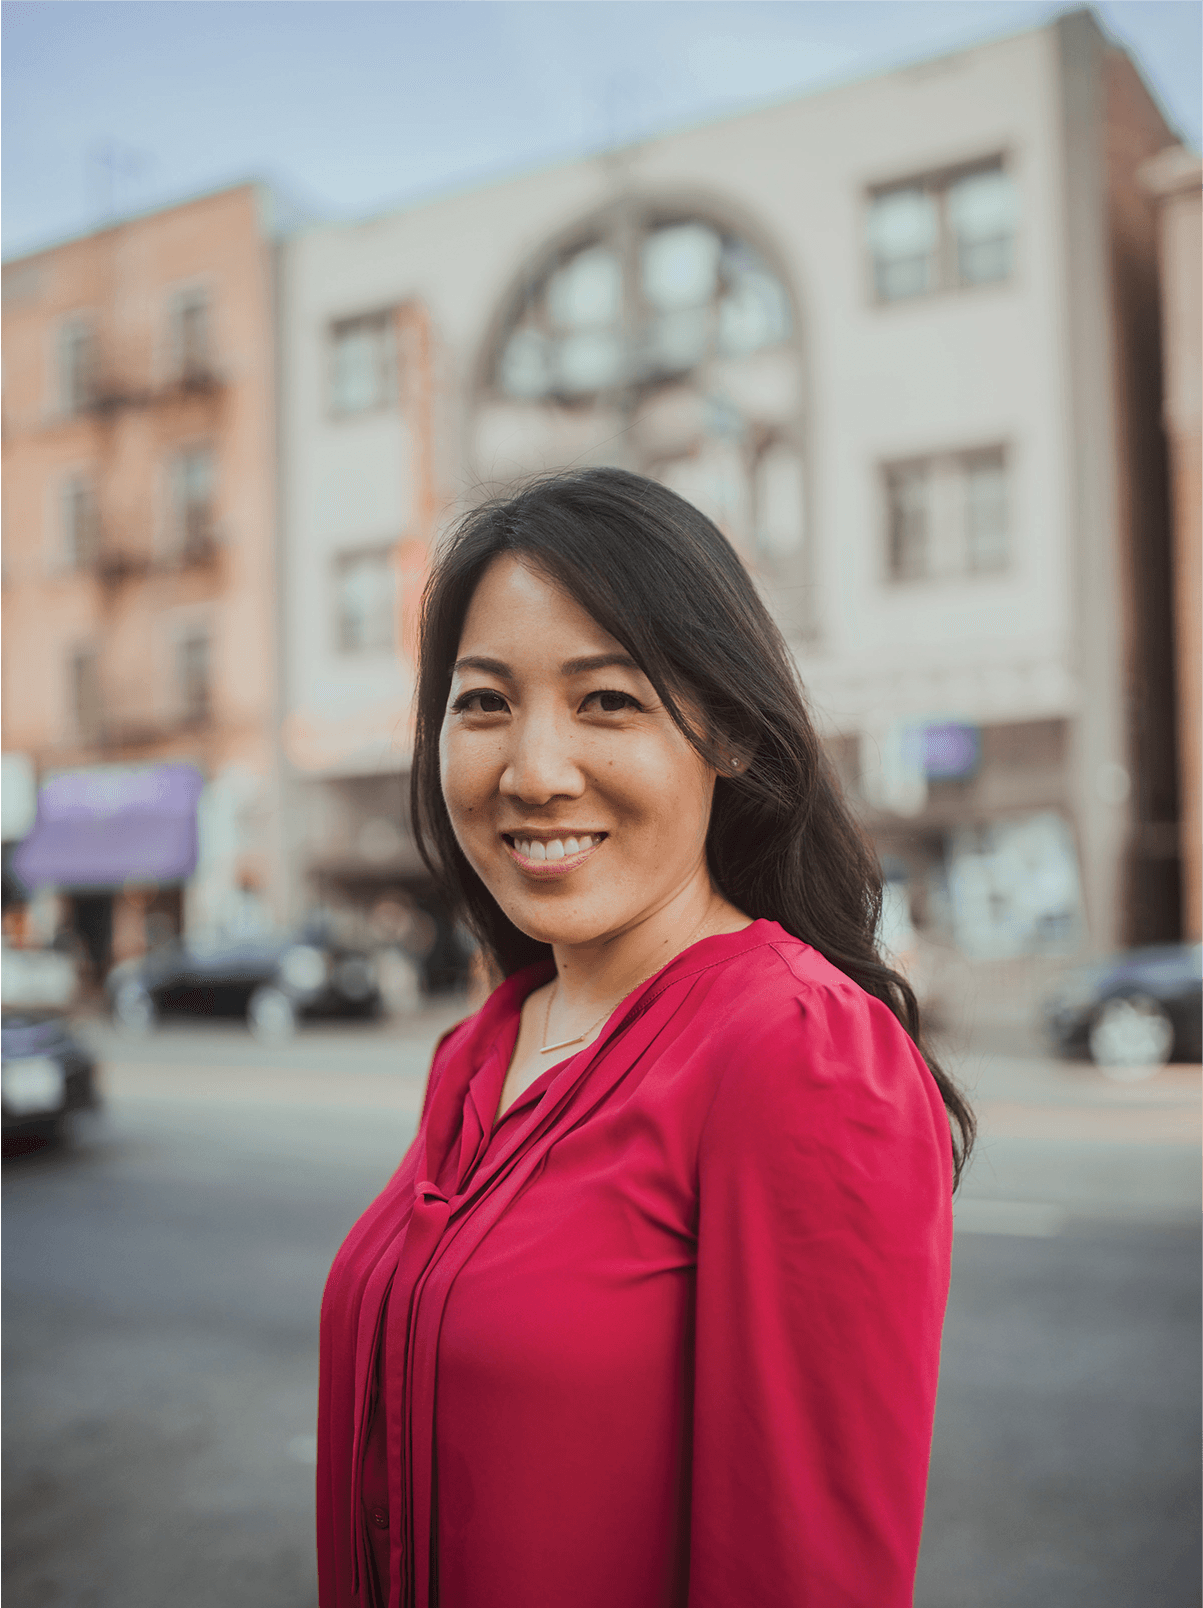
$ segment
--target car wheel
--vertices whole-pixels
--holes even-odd
[[[1174,1029],[1169,1015],[1160,1003],[1147,995],[1136,994],[1116,997],[1105,1001],[1096,1014],[1089,1029],[1088,1042],[1091,1056],[1095,1063],[1112,1074],[1125,1071],[1130,1075],[1148,1074],[1168,1061],[1173,1047]]]
[[[261,1043],[274,1045],[286,1042],[295,1034],[297,1023],[296,1011],[288,995],[273,985],[258,987],[251,996],[247,1008],[247,1018],[251,1033]]]
[[[118,1025],[131,1034],[145,1035],[152,1031],[156,1023],[157,1011],[152,997],[141,984],[131,981],[122,984],[117,990],[113,1003],[113,1016]]]

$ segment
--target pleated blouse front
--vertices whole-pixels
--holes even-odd
[[[774,923],[761,922],[693,946],[623,1003],[594,1045],[550,1070],[494,1124],[523,998],[549,974],[536,968],[510,979],[437,1050],[418,1136],[393,1179],[349,1235],[332,1269],[323,1305],[318,1504],[321,1608],[431,1608],[771,1608],[900,1608],[909,1603],[920,1534],[950,1247],[950,1140],[938,1089],[891,1013]]]

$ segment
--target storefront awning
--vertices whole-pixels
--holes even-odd
[[[63,773],[46,782],[39,792],[35,826],[13,855],[13,869],[25,887],[114,888],[126,883],[167,883],[182,880],[193,872],[197,857],[197,805],[203,785],[202,775],[191,765],[169,764],[143,767],[100,767]]]

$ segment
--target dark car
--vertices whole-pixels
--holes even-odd
[[[1134,949],[1066,974],[1044,1007],[1045,1027],[1063,1055],[1087,1055],[1101,1066],[1157,1066],[1169,1061],[1196,1062],[1203,1058],[1203,946],[1174,944]]]
[[[105,985],[114,1020],[130,1031],[148,1032],[160,1016],[177,1013],[207,1016],[244,1016],[256,1037],[274,1042],[291,1036],[300,1018],[323,1016],[370,1016],[379,1012],[381,1000],[375,962],[370,954],[337,943],[315,930],[297,936],[265,935],[207,941],[181,939],[156,949],[142,959],[115,967]]]
[[[70,1113],[99,1108],[93,1056],[74,1038],[66,1022],[58,1015],[29,1010],[5,1010],[0,1021],[0,1103],[2,1107],[3,1144],[6,1152],[23,1148],[23,1141],[41,1142],[62,1138]]]

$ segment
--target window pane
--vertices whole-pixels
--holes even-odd
[[[723,356],[735,357],[747,355],[788,338],[791,326],[789,304],[784,288],[752,251],[741,243],[730,242],[723,253],[722,272],[727,289],[719,304],[718,347]]]
[[[176,348],[179,373],[185,378],[200,376],[209,370],[208,308],[205,299],[198,295],[190,295],[179,302],[176,315]]]
[[[97,544],[97,524],[94,502],[89,482],[85,476],[71,476],[62,485],[62,550],[66,564],[76,568],[86,568],[95,561]]]
[[[1007,481],[1005,464],[1001,452],[966,459],[966,566],[970,572],[995,572],[1006,568],[1009,556],[1009,546]]]
[[[697,306],[711,300],[716,290],[721,241],[716,231],[700,224],[685,224],[660,229],[645,241],[642,250],[642,273],[644,294],[653,307],[666,310]]]
[[[656,318],[649,331],[648,355],[651,368],[661,373],[679,373],[691,369],[703,360],[709,348],[713,317],[711,308],[707,306],[663,313]]]
[[[341,650],[351,652],[392,649],[394,640],[395,588],[395,572],[390,548],[353,555],[340,560],[338,568],[338,640]]]
[[[93,740],[99,735],[101,719],[98,666],[95,652],[83,651],[73,655],[70,674],[72,713],[76,734],[85,741]]]
[[[202,719],[208,714],[210,702],[210,645],[207,635],[198,632],[181,641],[177,649],[177,675],[181,711],[186,719]]]
[[[213,541],[213,458],[210,449],[203,447],[185,450],[177,456],[174,466],[174,491],[177,541],[180,553],[185,556],[199,556],[207,551]]]
[[[986,283],[1008,278],[1012,267],[1012,244],[1016,219],[1017,199],[1011,177],[1000,168],[968,175],[950,186],[947,199],[949,222],[956,242],[958,279],[962,284]]]
[[[353,414],[385,406],[393,397],[393,358],[392,322],[388,314],[355,320],[334,327],[333,335],[332,408],[338,414]]]
[[[597,246],[580,252],[553,276],[548,286],[548,312],[553,322],[562,329],[594,329],[618,323],[621,316],[622,302],[622,270],[617,257],[607,247]]]
[[[615,383],[620,379],[622,370],[622,347],[617,334],[598,330],[571,335],[560,342],[556,350],[555,359],[559,388],[570,394],[584,394]]]
[[[891,191],[873,198],[870,203],[867,227],[868,239],[874,260],[876,294],[882,300],[894,300],[924,293],[934,287],[934,264],[939,235],[938,209],[935,197],[919,187]]]
[[[64,412],[74,414],[86,407],[90,399],[92,386],[91,339],[87,327],[81,323],[73,322],[64,326],[60,332],[60,397]]]
[[[888,559],[890,577],[895,580],[921,579],[929,573],[930,481],[927,464],[895,467],[887,472],[888,532]]]
[[[548,341],[539,331],[527,329],[515,332],[505,346],[500,363],[499,376],[502,389],[508,394],[519,399],[529,400],[544,396],[549,388]]]

